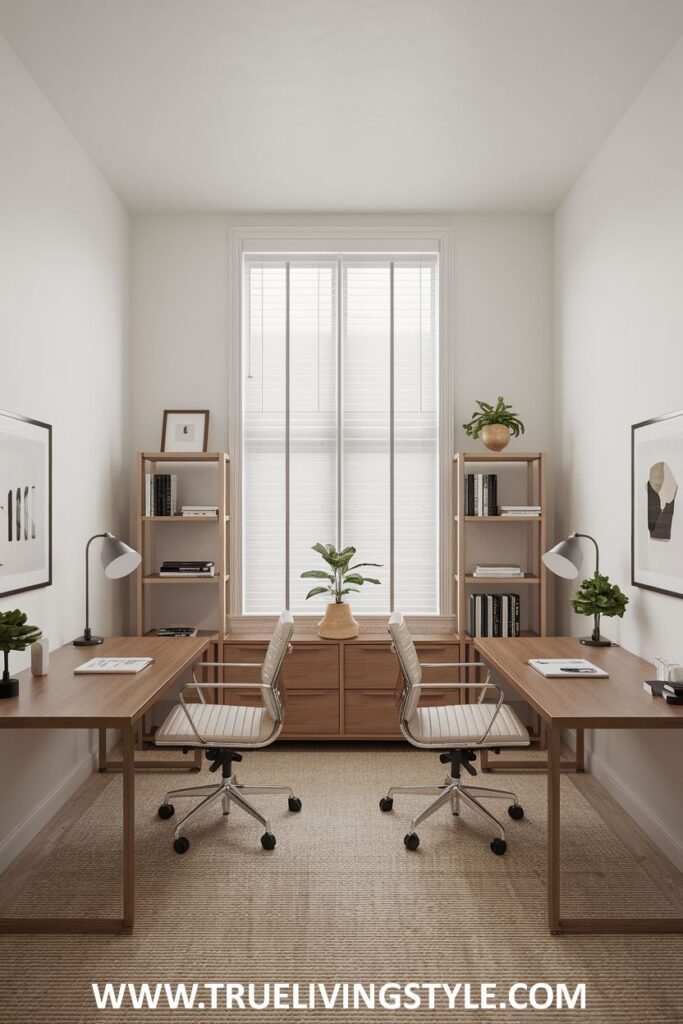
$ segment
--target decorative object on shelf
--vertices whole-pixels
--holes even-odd
[[[161,453],[174,452],[189,452],[196,453],[208,451],[209,410],[164,410],[162,430]]]
[[[320,570],[310,570],[301,574],[301,578],[327,580],[325,584],[313,587],[306,596],[306,599],[322,594],[331,594],[335,600],[328,604],[323,618],[318,625],[318,633],[324,639],[351,639],[359,634],[359,625],[352,615],[350,606],[343,599],[344,595],[353,592],[359,593],[359,587],[366,583],[381,584],[378,579],[361,575],[357,570],[368,567],[381,567],[380,563],[357,563],[352,566],[348,565],[356,552],[356,548],[349,546],[338,552],[332,544],[317,543],[311,548],[320,555],[332,571]]]
[[[578,576],[582,562],[582,555],[579,538],[590,539],[595,546],[596,556],[595,570],[592,577],[583,580],[580,588],[572,598],[572,606],[578,614],[593,615],[594,625],[591,637],[582,638],[580,643],[591,646],[611,646],[611,641],[600,636],[600,624],[601,616],[623,618],[628,600],[618,586],[609,582],[609,578],[599,573],[599,548],[596,540],[592,536],[574,531],[566,540],[560,542],[543,555],[543,562],[554,573],[562,578],[573,579]]]
[[[636,586],[675,596],[683,596],[683,500],[677,493],[683,481],[683,410],[634,424],[631,429],[632,489],[631,536],[632,562],[631,583]]]
[[[502,451],[509,443],[511,435],[516,438],[525,432],[525,427],[517,414],[512,410],[512,406],[504,401],[503,397],[499,396],[495,406],[477,399],[479,411],[475,410],[470,421],[462,425],[468,436],[477,439],[480,435],[485,446],[495,452]]]
[[[52,585],[52,425],[3,411],[0,415],[0,595],[7,595]]]
[[[87,542],[85,552],[85,607],[86,615],[84,633],[72,642],[77,646],[88,646],[97,645],[103,643],[103,638],[92,634],[89,622],[89,552],[90,546],[95,539],[103,538],[104,542],[101,553],[102,563],[106,576],[111,579],[119,579],[129,575],[141,564],[141,554],[132,548],[109,532],[92,535]]]
[[[2,677],[0,681],[0,699],[12,698],[18,696],[19,686],[18,679],[10,677],[9,668],[9,653],[13,651],[22,652],[39,640],[42,634],[39,628],[27,623],[27,615],[16,608],[15,610],[0,613],[0,650],[4,655],[4,667]]]

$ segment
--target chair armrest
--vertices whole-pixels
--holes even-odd
[[[484,664],[481,662],[439,662],[435,663],[419,662],[420,667],[436,668],[445,667],[468,667],[485,668]]]
[[[448,689],[485,689],[494,686],[500,690],[496,683],[419,683],[419,689],[435,689],[439,690]]]
[[[240,663],[222,662],[200,662],[197,666],[198,668],[205,667],[261,667],[263,663],[261,660],[257,662],[244,662]]]

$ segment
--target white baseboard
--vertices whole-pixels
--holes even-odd
[[[96,751],[89,751],[68,773],[31,811],[27,817],[0,843],[0,871],[4,871],[92,773],[96,768]]]
[[[611,795],[637,823],[654,843],[679,870],[683,871],[683,842],[680,837],[673,835],[664,823],[656,817],[638,795],[597,755],[591,751],[586,750],[586,767]]]

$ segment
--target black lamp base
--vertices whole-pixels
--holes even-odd
[[[608,639],[601,637],[597,640],[595,640],[590,637],[581,638],[580,643],[587,646],[601,647],[605,647],[612,646],[612,642]]]
[[[17,678],[5,677],[3,676],[0,680],[0,699],[4,699],[17,697],[19,692],[19,681]]]
[[[73,640],[73,645],[78,646],[93,646],[103,644],[103,638],[101,637],[91,635],[91,636],[83,635]]]

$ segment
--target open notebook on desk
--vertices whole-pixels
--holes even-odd
[[[564,658],[566,659],[529,659],[529,665],[542,675],[548,678],[576,677],[581,678],[608,678],[608,673],[584,659]]]

